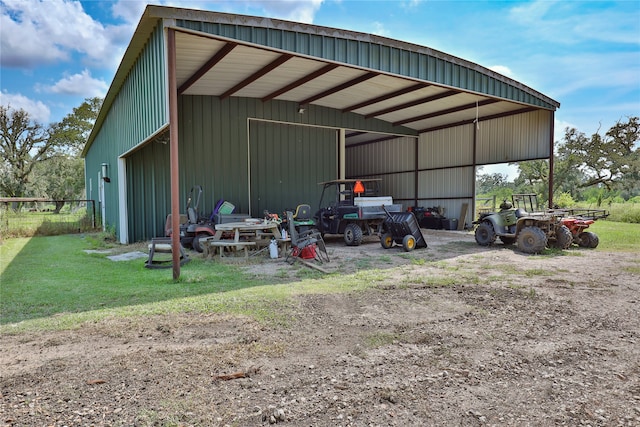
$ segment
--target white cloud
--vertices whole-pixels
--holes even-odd
[[[67,95],[79,95],[85,97],[104,97],[108,89],[108,84],[102,80],[93,78],[89,70],[85,69],[80,73],[67,76],[63,78],[53,85],[46,87],[39,87],[38,89],[51,93]]]
[[[562,141],[564,137],[566,128],[574,128],[580,130],[578,126],[572,123],[565,121],[556,119],[554,122],[554,142]]]
[[[112,7],[112,13],[114,17],[123,19],[126,22],[133,24],[137,24],[139,21],[146,7],[146,2],[142,1],[120,0],[114,3]]]
[[[508,77],[513,77],[513,73],[511,69],[509,67],[502,65],[494,65],[494,66],[487,67],[491,70]]]
[[[225,1],[213,2],[209,10],[220,10],[221,8],[231,13],[238,13],[263,16],[305,23],[313,23],[315,15],[320,8],[324,0],[282,0],[278,1],[268,0],[242,0],[230,1]],[[208,5],[198,5],[197,9],[207,9]],[[184,3],[180,2],[180,7],[186,7]]]
[[[2,0],[0,12],[0,63],[4,67],[33,68],[47,64],[72,60],[72,54],[78,53],[84,56],[86,63],[91,64],[112,66],[113,51],[115,46],[125,43],[133,32],[133,25],[106,26],[95,20],[84,11],[80,2],[65,0],[49,0],[45,2],[40,0]]]
[[[324,0],[286,0],[280,1],[260,0],[253,2],[248,2],[251,4],[259,3],[267,13],[274,13],[274,16],[293,21],[307,23],[313,23],[316,13],[320,8]]]
[[[6,106],[13,110],[17,110],[22,109],[29,113],[30,118],[35,121],[42,123],[48,123],[51,113],[49,108],[44,103],[30,99],[21,94],[13,94],[5,92],[0,92],[0,105]]]
[[[619,8],[615,11],[607,9],[607,5],[591,8],[588,2],[556,2],[544,0],[540,0],[529,3],[519,4],[509,10],[509,18],[524,31],[539,41],[550,41],[554,43],[571,45],[579,43],[599,41],[633,45],[640,45],[638,34],[639,25],[637,9],[633,2],[629,2],[629,9]]]
[[[535,83],[550,88],[551,96],[562,97],[586,89],[602,88],[613,89],[619,88],[630,91],[637,90],[640,83],[640,61],[637,52],[588,52],[560,55],[543,54],[532,57],[527,72],[540,83]]]
[[[376,21],[372,23],[374,30],[373,28],[372,34],[373,34],[386,37],[389,36],[389,32],[386,29],[383,23]]]

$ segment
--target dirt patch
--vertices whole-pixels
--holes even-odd
[[[78,330],[3,336],[0,351],[0,421],[6,425],[27,426],[62,425],[119,425],[250,426],[276,424],[296,426],[544,425],[640,426],[640,256],[573,249],[563,255],[529,256],[498,245],[492,248],[479,248],[468,233],[425,231],[429,248],[405,254],[400,247],[385,250],[373,239],[356,248],[347,248],[337,239],[328,241],[331,262],[324,267],[343,274],[370,268],[382,269],[380,286],[362,293],[304,295],[288,305],[289,326],[266,326],[247,318],[188,314],[111,320],[85,325]],[[300,265],[290,267],[281,260],[267,260],[242,266],[251,273],[290,282],[309,269]]]

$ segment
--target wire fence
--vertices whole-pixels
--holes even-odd
[[[0,198],[0,238],[17,237],[44,236],[98,231],[101,224],[100,218],[96,216],[96,206],[94,200],[56,200],[25,198]]]

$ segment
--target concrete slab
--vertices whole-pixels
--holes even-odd
[[[148,258],[148,253],[143,252],[139,251],[135,251],[133,252],[125,253],[106,257],[113,261],[126,261],[138,259],[143,258]]]

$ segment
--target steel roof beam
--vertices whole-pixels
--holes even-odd
[[[275,98],[308,82],[320,76],[325,74],[338,67],[339,65],[334,63],[330,63],[312,73],[277,90],[266,96],[261,99],[264,102],[268,101]]]
[[[347,88],[351,87],[368,80],[379,75],[375,72],[368,72],[349,81],[343,83],[334,87],[328,89],[320,93],[298,102],[301,105],[306,105],[312,102],[343,90]]]
[[[438,94],[423,98],[387,108],[365,115],[365,118],[370,118],[392,112],[431,102],[447,97],[455,95],[461,93],[461,92],[454,90],[450,90]]]
[[[416,136],[410,135],[388,135],[390,136],[385,136],[378,138],[360,142],[347,145],[347,148],[352,148],[360,146],[364,146],[380,142],[388,141],[404,137],[412,138],[416,138]]]
[[[342,112],[347,112],[355,110],[384,101],[388,100],[392,98],[413,92],[430,86],[430,84],[424,83],[420,83],[404,88],[403,88],[387,94],[383,95],[377,97],[342,109]]]
[[[395,126],[418,121],[437,117],[470,109],[477,108],[498,102],[500,101],[496,99],[486,99],[484,100],[460,106],[434,112],[418,116],[412,117],[405,119],[392,123],[394,127]]]
[[[291,54],[282,54],[277,58],[269,64],[256,72],[225,92],[221,96],[220,94],[220,99],[224,99],[232,95],[236,92],[259,79],[261,77],[267,74],[286,62],[295,56]]]
[[[502,113],[471,119],[461,121],[454,123],[442,125],[430,128],[426,128],[418,131],[418,133],[422,133],[445,129],[465,125],[472,124],[477,121],[478,122],[516,115],[539,110],[539,108],[533,107],[527,107]]]
[[[238,43],[228,42],[211,58],[199,69],[184,83],[179,87],[178,92],[179,96],[183,93],[191,86],[195,83],[208,72],[237,46]]]

